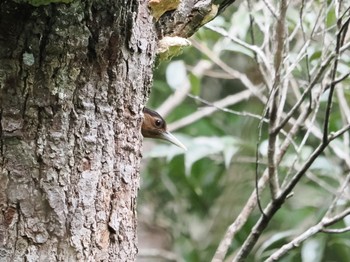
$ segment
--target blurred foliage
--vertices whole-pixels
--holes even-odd
[[[171,244],[169,250],[177,255],[179,261],[210,261],[227,228],[236,218],[255,186],[255,151],[260,150],[260,171],[266,167],[266,147],[267,129],[265,124],[262,128],[262,138],[257,149],[259,119],[241,114],[219,110],[214,113],[176,131],[175,136],[189,148],[186,152],[174,146],[156,141],[146,141],[138,205],[140,222],[164,229],[171,235]],[[294,190],[294,195],[276,215],[254,249],[254,254],[246,261],[260,261],[307,228],[315,224],[324,213],[345,176],[349,171],[342,161],[329,149],[312,164],[307,175]],[[147,106],[156,109],[176,90],[183,79],[188,80],[191,86],[191,94],[213,102],[246,89],[240,80],[233,79],[198,48],[190,47],[184,49],[183,54],[166,63],[162,63],[155,69],[153,89]],[[213,31],[203,27],[192,39],[201,43],[230,67],[247,75],[253,83],[260,85],[263,81],[251,51]],[[317,234],[283,257],[280,261],[350,261],[350,232],[341,234]],[[252,43],[250,29],[255,31],[255,45],[259,46],[263,43],[265,36],[259,26],[259,22],[274,17],[266,17],[257,6],[252,14],[256,24],[251,28],[246,1],[239,1],[209,24],[218,26],[247,43]],[[307,72],[320,66],[320,58],[325,56],[323,42],[315,38],[307,50],[308,56],[299,60],[291,74],[305,86],[308,79]],[[311,135],[300,152],[291,146],[279,167],[279,174],[282,179],[291,175],[296,169],[312,152],[318,143],[319,139]],[[199,110],[206,105],[195,99],[188,97],[166,117],[168,123],[174,122]],[[263,114],[264,106],[255,96],[227,108],[236,112],[247,112],[258,115]],[[244,227],[236,236],[230,248],[229,257],[242,244],[260,214],[256,209]],[[328,35],[323,36],[325,42],[331,43],[335,33],[334,1],[328,1],[326,24],[329,28]],[[311,32],[323,1],[313,1],[314,14],[311,7],[305,16],[303,25],[306,32]],[[289,6],[287,15],[289,35],[299,23],[300,0]],[[297,56],[304,42],[302,34],[296,33],[290,43],[289,59],[297,61]],[[343,117],[336,98],[330,124],[330,130],[337,130],[343,126]],[[350,57],[348,53],[340,58],[339,74],[349,73]],[[193,70],[201,63],[207,63],[211,65],[200,75]],[[300,131],[295,138],[295,143],[301,143],[307,130]],[[295,102],[295,96],[287,96],[286,107],[292,107]],[[262,194],[263,205],[269,201],[270,193],[266,189]],[[315,122],[322,126],[324,115],[318,113]],[[345,96],[350,102],[350,88],[344,88]],[[326,105],[326,99],[320,105],[319,112],[324,112]],[[350,80],[346,79],[343,86],[349,86]],[[256,1],[253,5],[263,5],[262,1]],[[311,68],[306,67],[307,58]],[[300,93],[306,87],[300,86]],[[152,242],[152,233],[148,240]]]

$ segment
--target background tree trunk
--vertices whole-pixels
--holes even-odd
[[[0,208],[0,261],[134,261],[136,254],[136,223],[135,204],[139,181],[141,111],[152,80],[152,66],[155,55],[156,35],[146,1],[75,1],[69,4],[54,4],[36,7],[7,0],[0,3]]]

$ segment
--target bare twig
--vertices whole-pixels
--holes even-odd
[[[340,24],[337,35],[336,46],[333,51],[329,51],[330,46],[334,45],[335,41],[323,45],[323,49],[321,53],[321,64],[315,66],[308,61],[307,49],[313,36],[317,34],[318,28],[322,26],[322,14],[329,12],[325,5],[318,15],[317,21],[314,26],[308,41],[302,18],[304,10],[300,10],[300,16],[301,30],[304,36],[304,44],[300,50],[296,59],[289,67],[285,66],[289,59],[284,59],[285,70],[282,78],[289,79],[293,78],[292,72],[297,65],[306,57],[306,63],[308,80],[304,86],[306,86],[302,94],[296,93],[297,100],[292,109],[285,113],[284,104],[286,93],[281,90],[276,90],[276,86],[280,88],[280,86],[287,87],[286,83],[276,85],[276,73],[275,74],[272,84],[266,84],[270,87],[271,93],[271,101],[269,101],[269,125],[273,127],[273,122],[277,123],[271,131],[274,131],[277,136],[288,123],[297,123],[297,126],[292,125],[288,135],[281,146],[272,140],[271,147],[271,164],[276,168],[285,154],[293,138],[303,125],[304,122],[308,126],[307,131],[298,150],[305,146],[310,134],[314,134],[320,141],[318,146],[304,163],[300,167],[292,177],[287,179],[281,190],[268,205],[235,257],[233,261],[243,261],[247,256],[270,221],[271,219],[287,198],[303,176],[307,173],[313,162],[323,153],[326,148],[330,147],[339,155],[343,154],[342,159],[348,159],[349,157],[344,155],[344,150],[339,148],[330,142],[336,139],[341,140],[340,136],[348,136],[344,134],[350,130],[349,122],[336,132],[330,133],[328,126],[330,122],[332,101],[336,85],[342,82],[349,75],[345,73],[342,77],[336,78],[336,74],[338,67],[338,60],[341,53],[346,51],[345,46],[350,47],[349,42],[343,45],[345,37],[342,31],[346,31],[344,24],[349,24],[349,19],[343,15],[345,22]],[[223,261],[234,236],[247,220],[257,202],[257,197],[252,194],[244,208],[235,221],[228,229],[216,252],[213,261]],[[321,102],[320,97],[325,89],[333,90],[328,93],[328,98],[326,107],[325,122],[322,129],[317,126],[316,117]],[[330,221],[328,217],[321,220],[322,224],[319,228],[310,229],[309,237],[313,234],[313,230],[318,229],[316,233],[325,230],[327,231],[326,227],[337,222],[342,213],[340,216],[333,216]],[[278,72],[276,69],[277,61],[286,54],[284,49],[280,54],[275,54],[275,72]],[[327,34],[335,28],[321,28],[325,40]],[[265,56],[271,61],[271,56],[265,52],[264,56],[257,55],[260,59]],[[267,169],[262,176],[266,184]],[[291,80],[296,82],[297,88],[301,88],[300,81]],[[344,232],[349,229],[345,228],[336,232]],[[270,68],[267,62],[263,62],[266,68]],[[292,118],[299,112],[299,115],[296,120]],[[341,103],[347,105],[347,101],[343,99]],[[307,119],[312,111],[312,119]],[[281,122],[278,118],[282,116],[284,117]],[[271,173],[276,174],[275,170],[271,169]],[[337,15],[339,23],[341,15]],[[309,97],[309,103],[304,102]],[[273,111],[274,104],[277,111]],[[261,187],[257,187],[256,190],[261,190]],[[275,119],[270,117],[274,114]],[[345,112],[349,107],[345,107]],[[330,81],[328,85],[324,84]],[[263,52],[263,48],[259,49]],[[328,76],[328,80],[324,75]]]
[[[315,94],[309,99],[309,103],[308,107],[303,109],[301,114],[299,118],[298,119],[299,121],[294,122],[291,131],[291,135],[296,134],[296,133],[300,128],[303,124],[303,121],[308,123],[306,126],[308,127],[306,132],[301,142],[297,148],[296,149],[296,155],[291,165],[287,174],[284,179],[284,181],[282,184],[282,188],[288,180],[289,182],[291,172],[294,172],[294,166],[299,158],[301,150],[303,149],[309,137],[309,136],[313,129],[312,128],[314,125],[315,120],[316,122],[316,117],[319,110],[320,103],[319,103],[322,92],[323,94],[323,89],[321,89]],[[283,152],[287,150],[289,146],[289,142],[287,139],[282,143],[280,151]],[[311,115],[311,120],[307,121],[308,117],[311,112],[313,112],[312,117]]]
[[[327,213],[326,212],[325,217],[329,217],[333,213],[336,208],[338,201],[344,194],[345,190],[349,187],[350,178],[350,174],[349,174],[344,181],[339,191],[333,200],[331,204],[328,208]]]
[[[206,46],[201,43],[197,42],[199,41],[192,40],[191,43],[192,41],[193,46],[207,56],[217,65],[224,71],[228,73],[230,75],[235,79],[239,79],[251,92],[253,94],[264,103],[267,101],[266,97],[262,94],[257,86],[253,84],[246,74],[244,74],[238,71],[233,69],[225,63],[213,52]]]
[[[339,30],[337,34],[337,39],[335,51],[336,55],[336,58],[334,62],[333,67],[331,74],[331,82],[329,90],[329,94],[327,104],[325,115],[325,118],[323,130],[323,141],[325,142],[327,139],[329,131],[329,124],[332,105],[332,102],[334,90],[337,83],[335,81],[338,65],[340,50],[344,36],[347,32],[348,25],[350,21],[350,16],[343,25],[340,20],[338,20],[338,24]]]
[[[274,132],[276,127],[279,123],[280,114],[282,113],[284,105],[281,101],[281,74],[283,57],[286,35],[285,23],[287,7],[287,0],[281,0],[280,5],[279,14],[276,26],[276,32],[274,36],[274,42],[276,42],[275,54],[274,59],[274,80],[273,85],[272,98],[270,107],[269,120],[268,157],[269,180],[271,195],[272,199],[276,199],[279,192],[279,188],[278,175],[275,161],[275,157],[277,144],[278,133]]]
[[[269,85],[268,76],[271,75],[272,69],[269,62],[266,57],[265,55],[259,47],[252,45],[250,45],[239,39],[234,36],[229,35],[224,29],[217,27],[212,26],[210,25],[206,25],[206,29],[207,28],[218,33],[236,43],[246,48],[254,53],[259,59],[258,59],[259,69],[263,78],[265,84],[268,85],[269,89],[271,89]],[[261,68],[260,64],[261,64],[259,61],[262,61],[263,65]],[[249,88],[249,84],[247,87]]]
[[[244,260],[259,238],[264,229],[266,228],[269,223],[271,219],[277,211],[282,205],[293,189],[296,185],[313,163],[325,149],[331,141],[340,136],[345,132],[350,131],[350,125],[346,125],[341,129],[327,137],[327,140],[322,140],[318,147],[314,151],[299,170],[281,191],[279,195],[275,200],[270,202],[264,211],[265,215],[261,216],[249,235],[246,239],[241,248],[238,252],[233,261],[242,261]]]
[[[303,17],[305,4],[305,0],[302,0],[301,6],[300,9],[299,17],[299,21],[301,28],[302,34],[303,36],[304,46],[309,46],[309,40],[306,39],[306,35],[304,27]],[[305,62],[307,73],[308,81],[309,83],[311,79],[309,65],[309,57],[305,48],[305,52],[303,49],[303,53],[305,54],[306,61]]]
[[[335,55],[330,55],[321,65],[317,73],[311,82],[305,90],[300,98],[294,105],[291,110],[289,110],[287,114],[277,127],[275,128],[275,132],[277,132],[284,127],[289,120],[293,115],[299,108],[304,100],[305,100],[307,96],[315,86],[318,82],[328,66],[329,66],[330,61],[334,59]]]
[[[350,231],[350,226],[348,227],[337,229],[322,229],[321,232],[331,234],[338,234],[348,232]]]
[[[273,253],[269,258],[264,261],[267,262],[271,262],[276,261],[282,257],[285,254],[292,249],[298,246],[304,241],[314,235],[320,232],[331,233],[341,233],[346,232],[350,230],[350,226],[349,228],[339,229],[337,231],[332,229],[326,229],[325,227],[335,224],[337,222],[350,214],[350,209],[346,210],[340,214],[331,218],[326,218],[322,219],[319,223],[310,228],[300,235],[287,244],[283,245],[280,249]]]
[[[305,120],[306,120],[309,115],[311,111],[310,108],[308,110],[304,110],[300,115],[293,125],[291,129],[289,131],[285,140],[284,141],[281,145],[277,156],[277,159],[281,159],[284,155],[286,152],[293,138],[303,125]]]
[[[176,89],[174,93],[170,96],[169,96],[167,100],[162,103],[162,104],[157,110],[163,117],[167,116],[174,108],[182,102],[184,101],[191,89],[191,87],[190,83],[187,78],[183,83],[181,87]],[[212,67],[212,63],[206,63],[202,60],[201,59],[192,69],[192,73],[196,75],[198,78],[202,77],[205,71],[211,67]]]
[[[168,129],[171,131],[178,129],[196,121],[204,117],[208,116],[216,111],[220,108],[221,110],[225,111],[225,107],[235,104],[244,100],[248,99],[252,94],[249,90],[244,90],[239,93],[229,96],[228,96],[223,99],[216,102],[212,103],[213,106],[206,107],[201,109],[201,110],[194,113],[168,125]]]
[[[258,137],[256,145],[255,154],[256,159],[255,164],[255,185],[257,204],[259,209],[262,215],[263,214],[264,216],[263,210],[260,199],[259,182],[259,167],[260,163],[259,154],[259,145],[261,142],[262,132],[262,128],[263,124],[266,114],[268,106],[267,103],[265,106],[264,113],[261,115],[258,127]],[[250,0],[247,0],[247,4],[249,12],[250,27],[250,31],[251,41],[254,46],[255,44],[254,21],[254,18],[252,14],[253,10]],[[259,67],[260,72],[263,77],[265,85],[269,86],[265,70],[263,66],[258,58],[258,54],[254,50],[254,58]],[[274,15],[274,13],[272,7],[268,5],[270,4],[265,2],[265,4]]]
[[[306,175],[306,176],[309,180],[314,182],[315,183],[321,188],[322,188],[328,192],[332,194],[336,195],[336,189],[328,183],[323,180],[320,179],[315,175],[311,172],[307,172]]]
[[[318,156],[323,152],[327,145],[322,143],[316,149],[302,167],[281,192],[279,196],[275,200],[270,202],[266,209],[264,210],[265,216],[261,216],[249,235],[246,239],[241,248],[236,255],[233,261],[243,261],[247,256],[257,241],[263,231],[267,226],[271,219],[284,202],[284,201],[298,182]]]
[[[265,186],[268,179],[268,173],[267,169],[266,169],[259,181],[257,186],[255,190],[250,196],[242,211],[238,216],[234,222],[230,225],[225,234],[225,235],[219,245],[213,258],[212,262],[221,262],[224,258],[235,234],[241,229],[247,220],[257,203],[257,198],[258,194],[255,192],[260,192]],[[288,134],[292,137],[299,129],[304,119],[307,115],[307,111],[299,117],[296,123],[294,123],[293,128]],[[281,150],[277,156],[276,163],[279,164],[287,150]],[[283,149],[287,147],[291,141],[291,139],[286,139],[283,145]]]
[[[176,89],[176,91],[165,100],[160,107],[157,108],[157,112],[163,116],[164,117],[165,117],[177,106],[187,97],[187,95],[190,91],[190,87],[191,87],[189,82],[187,82],[180,88]]]
[[[224,29],[208,24],[205,27],[223,36],[240,45],[248,50],[253,52],[257,54],[258,56],[263,62],[266,67],[269,68],[269,63],[265,55],[259,47],[253,45],[249,45],[249,44],[235,37],[228,34]]]
[[[341,187],[341,189],[334,199],[332,203],[329,207],[327,211],[320,222],[316,225],[312,227],[307,230],[302,234],[289,243],[284,245],[267,259],[266,261],[275,261],[280,258],[290,250],[300,245],[301,242],[309,238],[315,234],[319,232],[330,233],[343,233],[349,231],[350,226],[345,228],[339,229],[325,229],[327,227],[334,224],[350,214],[350,210],[349,208],[345,210],[339,214],[331,217],[331,213],[333,212],[337,202],[340,197],[344,194],[344,190],[348,187],[348,184],[350,180],[350,175],[348,175]]]
[[[271,3],[267,0],[263,0],[264,3],[268,9],[277,21],[278,18],[278,15],[275,9]]]
[[[158,258],[165,259],[168,261],[174,261],[178,262],[183,261],[183,260],[179,258],[179,256],[172,252],[166,250],[160,249],[153,249],[150,248],[146,249],[140,249],[139,252],[138,257],[141,258]]]

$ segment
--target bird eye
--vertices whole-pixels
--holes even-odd
[[[161,120],[157,119],[156,121],[155,119],[155,125],[158,127],[160,127],[162,123]]]

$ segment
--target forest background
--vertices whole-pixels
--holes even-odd
[[[144,140],[143,165],[141,172],[141,188],[138,200],[139,244],[139,261],[217,261],[239,261],[247,256],[247,261],[337,261],[350,261],[350,190],[349,186],[350,174],[350,78],[350,59],[349,4],[344,1],[237,1],[218,17],[202,28],[190,39],[192,46],[184,48],[183,54],[158,65],[155,71],[154,84],[148,105],[167,118],[168,128],[189,148],[186,152],[172,145]],[[257,178],[260,209],[256,200]],[[251,233],[253,227],[258,239]]]

